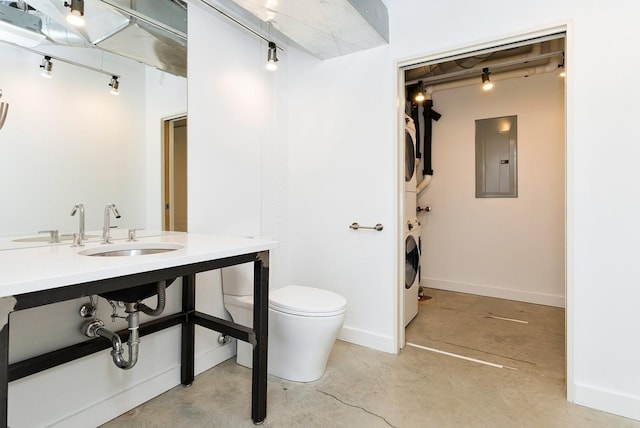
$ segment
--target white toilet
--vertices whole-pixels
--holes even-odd
[[[270,289],[269,294],[268,365],[268,373],[290,381],[307,382],[316,380],[323,376],[331,350],[344,321],[347,300],[335,293],[315,288],[290,285],[277,289]],[[235,323],[251,327],[253,314],[253,263],[222,269],[224,304]],[[247,367],[252,367],[252,346],[245,342],[237,341],[237,363]]]

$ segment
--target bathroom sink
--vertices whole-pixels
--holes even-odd
[[[79,251],[78,254],[86,256],[103,257],[123,257],[151,255],[170,252],[182,249],[184,245],[173,243],[162,243],[141,242],[139,243],[111,244]]]
[[[127,242],[129,243],[103,245],[103,246],[87,249],[77,252],[81,255],[95,257],[132,257],[159,254],[175,251],[184,248],[182,244],[161,242]],[[150,283],[135,287],[107,292],[98,294],[103,298],[114,301],[130,302],[131,303],[140,301],[157,294],[157,283]],[[175,278],[166,279],[166,288],[174,282]]]

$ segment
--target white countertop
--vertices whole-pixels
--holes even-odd
[[[277,241],[260,238],[248,238],[186,233],[139,238],[136,243],[149,243],[158,242],[183,244],[184,248],[163,253],[128,257],[95,257],[78,254],[78,252],[97,247],[105,247],[105,244],[89,243],[81,247],[72,247],[68,245],[57,245],[0,251],[0,297],[12,296],[18,294],[44,290],[96,280],[184,265],[272,249],[277,247]],[[128,242],[116,241],[112,246],[119,246]]]

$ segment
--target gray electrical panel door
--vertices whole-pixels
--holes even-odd
[[[476,198],[505,197],[517,197],[517,115],[476,120],[476,139],[475,143],[476,155]]]

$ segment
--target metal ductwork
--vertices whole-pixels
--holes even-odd
[[[38,45],[45,38],[41,31],[42,27],[42,21],[39,17],[29,13],[27,3],[18,4],[14,1],[14,5],[10,5],[6,2],[0,2],[0,38],[12,43],[27,47],[32,47]]]
[[[61,46],[97,48],[130,58],[176,75],[187,76],[187,2],[183,0],[84,0],[84,27],[74,27],[67,22],[66,17],[69,11],[62,0],[0,0],[0,4],[37,25],[39,20],[42,29],[28,27],[15,21],[8,24],[16,31],[25,31],[27,35],[47,36],[42,45],[48,43]],[[268,23],[278,32],[317,57],[323,59],[339,56],[387,44],[389,40],[389,22],[387,9],[382,0],[235,0],[225,8],[233,6],[252,18],[257,18]],[[211,6],[218,0],[198,0]],[[37,39],[31,47],[41,42]],[[4,23],[0,14],[0,24]]]
[[[187,77],[187,11],[185,3],[167,0],[131,0],[131,7],[120,6],[118,2],[111,0],[102,0],[102,2],[112,7],[127,17],[127,22],[116,32],[106,37],[93,41],[97,46],[108,51],[134,59],[176,75]]]
[[[7,10],[21,19],[8,22],[15,30],[25,26],[20,24],[27,19],[41,25],[36,31],[29,26],[28,31],[46,36],[47,41],[41,42],[61,46],[92,48],[96,47],[143,63],[173,74],[186,77],[187,69],[187,4],[182,0],[85,0],[84,16],[85,20],[85,27],[74,27],[65,20],[68,10],[61,0],[30,0],[26,2],[6,1],[0,2],[0,12]],[[0,14],[0,22],[4,16]]]

